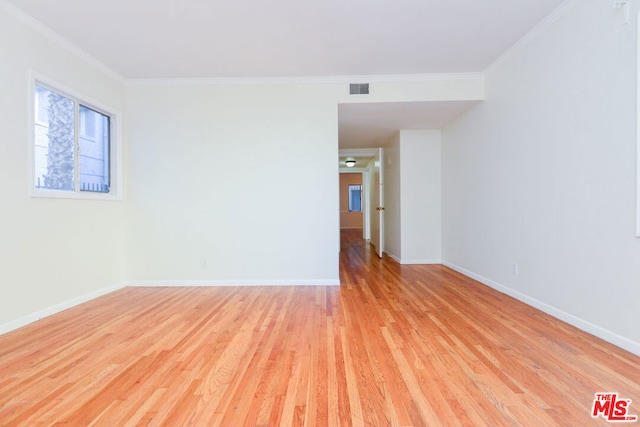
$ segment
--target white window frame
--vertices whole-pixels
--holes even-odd
[[[32,197],[101,200],[122,200],[123,192],[122,177],[121,114],[116,110],[77,91],[47,77],[31,69],[29,73],[28,105],[29,145],[28,168],[28,194]],[[109,143],[110,157],[110,184],[109,193],[104,193],[76,190],[70,191],[36,188],[35,175],[35,125],[36,115],[35,106],[36,85],[50,90],[71,99],[76,103],[92,109],[108,116],[110,120],[110,139]],[[76,123],[76,135],[78,128],[78,123]]]

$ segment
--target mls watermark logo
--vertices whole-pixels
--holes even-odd
[[[596,392],[591,415],[593,419],[602,416],[607,422],[634,422],[638,421],[638,415],[629,415],[629,411],[631,403],[630,399],[619,398],[617,393],[605,392],[603,393],[597,393]]]

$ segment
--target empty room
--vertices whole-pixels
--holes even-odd
[[[640,272],[639,3],[631,0],[349,1],[121,1],[103,2],[0,0],[0,426],[66,425],[323,426],[582,426],[640,422]]]

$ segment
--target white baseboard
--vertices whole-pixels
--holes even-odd
[[[44,318],[91,300],[110,293],[125,287],[125,284],[118,284],[100,289],[90,293],[74,298],[70,300],[44,309],[9,322],[4,324],[0,325],[0,335],[14,330]]]
[[[385,254],[391,258],[398,263],[401,264],[401,259],[399,257],[392,253],[387,251],[384,251],[384,255]]]
[[[620,335],[603,328],[576,316],[561,310],[555,307],[512,289],[501,284],[456,265],[443,260],[442,264],[490,287],[498,291],[514,298],[578,328],[617,346],[640,356],[640,344]]]
[[[188,287],[192,286],[211,287],[234,286],[340,286],[340,279],[334,279],[294,280],[289,279],[285,280],[146,280],[130,281],[125,284],[126,286],[149,287]]]
[[[396,256],[395,254],[384,251],[388,256],[397,262],[402,265],[425,265],[438,264],[442,264],[442,261],[438,259],[403,259]]]
[[[399,264],[408,265],[427,265],[438,264],[442,264],[442,260],[432,259],[401,259]]]

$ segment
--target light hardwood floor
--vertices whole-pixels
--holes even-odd
[[[640,358],[604,342],[442,266],[402,266],[387,258],[378,260],[354,231],[342,234],[341,287],[301,287],[127,288],[0,336],[0,425],[69,425],[73,426],[168,425],[236,426],[245,425],[355,425],[579,426],[608,424],[601,418],[590,417],[595,392],[618,392],[621,398],[632,399],[630,414],[640,414]]]

